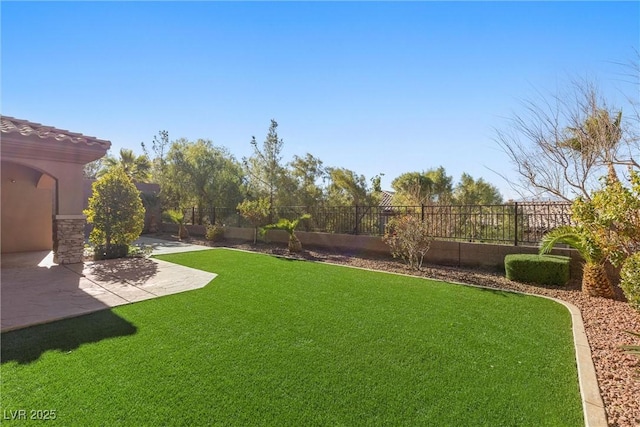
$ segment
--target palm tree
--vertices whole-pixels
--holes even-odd
[[[302,245],[300,241],[295,234],[295,229],[298,225],[300,221],[312,218],[310,214],[305,214],[300,217],[294,220],[290,220],[285,218],[281,218],[277,223],[264,226],[262,229],[263,233],[269,230],[282,230],[286,231],[289,235],[288,248],[289,252],[300,252],[302,249]]]
[[[136,156],[131,149],[122,148],[120,151],[120,157],[107,156],[104,160],[104,166],[98,173],[98,177],[103,175],[112,169],[118,167],[123,169],[126,175],[130,177],[135,182],[146,182],[150,177],[151,167],[151,163],[146,155]]]
[[[614,298],[614,290],[605,270],[605,266],[606,256],[593,237],[587,230],[582,227],[572,226],[563,226],[555,229],[544,235],[541,243],[540,254],[545,254],[551,251],[556,243],[564,243],[577,250],[585,261],[582,280],[582,291],[591,296],[610,298]]]

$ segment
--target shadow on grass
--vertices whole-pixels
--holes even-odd
[[[69,352],[78,348],[84,344],[100,342],[105,339],[136,334],[137,329],[133,324],[115,314],[110,309],[97,312],[82,316],[18,330],[6,332],[1,335],[1,343],[0,360],[2,364],[14,361],[20,364],[27,364],[36,361],[47,351]]]
[[[525,297],[529,295],[517,291],[513,291],[505,290],[477,285],[470,285],[483,292],[488,292],[494,295],[504,297]]]

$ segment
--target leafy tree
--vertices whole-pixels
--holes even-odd
[[[112,156],[108,156],[104,158],[103,167],[97,174],[98,177],[107,173],[115,168],[121,168],[129,178],[136,182],[146,182],[150,179],[151,163],[146,155],[142,155],[136,156],[131,149],[122,148],[119,153],[121,157],[117,158]]]
[[[603,265],[608,261],[617,266],[623,265],[622,277],[627,277],[635,268],[634,256],[640,251],[640,173],[636,170],[630,170],[631,187],[625,187],[615,175],[608,175],[605,179],[605,186],[591,194],[588,199],[580,197],[572,204],[572,218],[578,225],[574,227],[565,227],[554,230],[544,237],[542,250],[549,251],[555,242],[567,243],[578,250],[586,262],[583,278],[583,289],[591,295],[598,296],[613,297],[613,290]],[[636,286],[627,280],[629,301],[639,297],[635,294]]]
[[[453,195],[455,203],[461,205],[483,205],[502,204],[502,197],[498,189],[494,186],[488,183],[481,178],[476,180],[471,176],[469,174],[463,173],[459,182],[454,189]]]
[[[247,172],[248,178],[248,188],[254,197],[268,197],[270,209],[278,202],[278,190],[282,189],[282,182],[285,175],[285,169],[282,165],[282,157],[281,153],[284,144],[283,140],[278,137],[277,129],[278,123],[272,119],[267,136],[261,148],[259,147],[255,137],[252,137],[251,143],[254,153],[251,157],[242,159]]]
[[[90,235],[90,241],[98,247],[98,251],[103,250],[106,257],[112,257],[117,246],[126,247],[141,235],[144,224],[144,209],[139,192],[129,177],[122,168],[114,168],[93,183],[93,193],[89,201],[88,207],[84,212],[88,222],[95,225]]]
[[[431,201],[435,203],[445,204],[450,203],[453,190],[453,177],[446,174],[445,168],[441,166],[435,169],[429,169],[425,174],[426,177],[432,181],[432,188]]]
[[[178,208],[197,206],[200,213],[210,206],[234,206],[242,199],[243,187],[243,175],[241,165],[223,148],[214,146],[210,140],[200,140],[193,142],[183,139],[173,142],[167,154],[164,185],[164,196],[169,205]]]
[[[294,192],[298,202],[292,204],[310,207],[316,205],[322,201],[324,197],[324,193],[323,188],[318,184],[319,179],[324,181],[327,177],[327,172],[321,160],[308,153],[304,157],[294,156],[293,161],[289,163],[289,173],[296,182],[296,188]]]
[[[447,175],[445,170],[442,166],[436,169],[431,169],[421,172],[410,172],[402,174],[393,180],[391,184],[396,193],[394,197],[393,203],[399,205],[425,205],[437,203],[444,204],[451,202],[452,188],[452,177]]]
[[[629,186],[625,186],[615,175],[610,173],[605,179],[604,187],[594,192],[588,201],[579,197],[572,206],[572,218],[590,233],[606,259],[616,266],[622,266],[621,273],[622,280],[620,284],[630,304],[636,308],[640,308],[640,281],[638,273],[640,246],[640,171],[630,169]]]
[[[417,206],[426,204],[431,201],[433,182],[427,177],[425,173],[415,172],[408,172],[399,176],[392,181],[391,185],[395,192],[393,203],[399,205]]]
[[[589,199],[579,198],[572,204],[572,215],[573,219],[591,232],[604,252],[606,257],[615,265],[621,265],[627,257],[640,250],[640,171],[630,170],[630,186],[625,186],[617,177],[609,175],[605,179],[604,187],[592,193]]]
[[[360,205],[378,205],[380,197],[379,188],[370,188],[364,175],[358,175],[353,171],[343,168],[327,168],[330,181],[328,192],[328,200],[330,204],[338,206],[343,205],[359,206]],[[372,181],[376,182],[376,177]]]
[[[248,220],[254,227],[254,245],[257,241],[258,229],[270,222],[271,212],[270,200],[267,197],[255,200],[245,200],[238,204],[237,208],[241,216]]]

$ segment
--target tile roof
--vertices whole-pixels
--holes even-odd
[[[383,190],[381,199],[380,204],[381,207],[388,207],[392,206],[392,199],[395,193],[395,192]]]
[[[50,139],[61,142],[66,141],[76,144],[85,144],[89,146],[98,145],[105,149],[109,149],[111,145],[111,141],[99,139],[98,138],[68,131],[50,126],[46,126],[39,123],[32,122],[7,116],[0,116],[0,133],[7,134],[18,133],[25,136],[35,135],[43,140]]]

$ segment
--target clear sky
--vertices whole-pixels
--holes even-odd
[[[554,94],[572,78],[589,78],[599,82],[610,104],[624,106],[625,94],[634,96],[622,75],[625,71],[618,63],[636,60],[640,42],[640,2],[89,2],[1,2],[1,113],[109,140],[114,154],[124,146],[142,154],[140,142],[150,143],[159,130],[168,130],[170,138],[207,139],[230,150],[238,160],[251,154],[250,137],[263,141],[272,118],[279,122],[278,135],[285,141],[284,161],[309,152],[329,166],[349,168],[369,178],[383,172],[383,188],[390,189],[391,180],[403,172],[422,171],[442,165],[457,182],[463,171],[497,185],[505,197],[514,197],[505,181],[491,170],[513,177],[511,164],[495,142],[495,128],[507,127],[507,118],[538,91]]]

